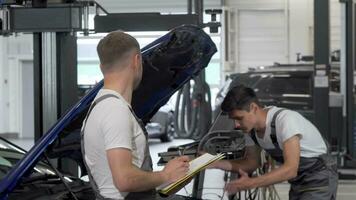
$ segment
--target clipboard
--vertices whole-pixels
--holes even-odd
[[[207,168],[207,166],[216,161],[219,160],[223,159],[225,157],[224,154],[220,154],[214,155],[207,153],[206,153],[202,155],[189,162],[189,164],[190,164],[188,173],[183,177],[176,181],[177,182],[163,184],[158,187],[158,193],[162,196],[168,196],[175,193],[181,189],[183,187],[198,173],[203,170]]]

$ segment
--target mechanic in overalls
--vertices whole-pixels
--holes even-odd
[[[336,199],[338,180],[336,164],[328,153],[328,148],[326,143],[316,127],[309,121],[297,112],[273,106],[267,107],[263,107],[259,102],[253,89],[240,85],[231,89],[227,94],[221,106],[222,111],[228,113],[229,117],[234,120],[236,125],[245,133],[246,151],[244,159],[231,161],[224,160],[214,163],[212,167],[224,170],[238,172],[241,177],[228,183],[225,188],[230,194],[254,188],[267,186],[285,181],[288,181],[291,185],[289,196],[289,200],[325,200]],[[260,166],[260,150],[263,149],[275,160],[281,164],[280,166],[263,175],[255,177],[249,177],[247,174],[252,172]]]
[[[139,200],[149,200],[156,199],[156,193],[155,188],[163,183],[172,182],[182,177],[187,173],[189,166],[189,158],[186,156],[179,157],[170,161],[162,171],[152,172],[152,161],[150,155],[147,139],[147,132],[139,119],[135,115],[130,105],[132,97],[133,90],[137,88],[142,78],[142,59],[139,45],[135,38],[121,31],[115,31],[110,33],[102,39],[97,46],[97,50],[100,61],[100,68],[104,76],[104,87],[99,91],[92,104],[83,123],[81,134],[82,138],[82,151],[90,182],[96,195],[96,199],[116,199]]]

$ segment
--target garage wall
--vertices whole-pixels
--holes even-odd
[[[283,20],[284,16],[283,10],[278,9],[276,10],[240,10],[238,14],[238,47],[237,51],[239,52],[237,61],[241,71],[247,71],[248,67],[264,65],[267,63],[272,64],[271,61],[283,62],[284,63],[288,61],[287,52],[287,45],[286,47],[287,38],[285,32],[285,24]]]
[[[226,0],[224,5],[225,15],[225,22],[230,25],[230,28],[224,30],[223,38],[224,42],[228,47],[224,49],[227,57],[223,63],[225,73],[238,72],[245,72],[251,67],[255,67],[263,65],[270,65],[275,62],[284,63],[296,63],[297,53],[304,55],[313,55],[313,44],[314,40],[313,31],[313,0]],[[339,49],[340,45],[340,26],[341,22],[340,15],[340,4],[338,0],[330,0],[330,36],[331,42],[330,44],[331,50]]]
[[[23,99],[31,98],[31,96],[27,96],[28,92],[23,86],[23,84],[27,84],[24,81],[31,83],[31,78],[33,81],[33,75],[27,73],[33,70],[28,68],[30,67],[34,68],[27,63],[32,61],[33,57],[32,55],[33,49],[32,34],[16,34],[8,37],[1,37],[0,42],[1,49],[0,51],[1,55],[0,60],[0,123],[0,133],[8,133],[12,134],[15,133],[21,137],[23,136],[28,137],[28,135],[22,135],[23,131],[27,126],[24,127],[22,121],[27,121],[21,117],[24,116],[28,116],[32,114],[28,111],[31,111],[31,106],[28,101],[23,101]],[[23,70],[25,66],[27,69]],[[26,75],[26,78],[22,77]],[[32,119],[26,119],[30,121]]]
[[[226,53],[230,55],[225,65],[225,73],[236,72],[244,72],[251,68],[263,65],[271,65],[275,62],[284,63],[296,62],[296,53],[310,54],[311,50],[310,43],[310,24],[313,20],[309,13],[312,13],[312,9],[309,4],[310,0],[300,0],[296,1],[286,0],[226,0],[225,5],[226,9],[229,13],[229,24],[234,24],[232,29],[228,29],[229,34],[223,34],[228,37],[226,42],[230,44],[230,48],[226,49]]]
[[[288,18],[289,26],[289,63],[296,63],[297,53],[301,53],[303,55],[313,55],[313,43],[314,39],[313,32],[313,27],[314,21],[313,16],[313,1],[307,0],[298,0],[300,1],[289,0],[289,20]]]
[[[332,51],[340,49],[341,43],[340,45],[341,39],[341,25],[345,19],[342,19],[341,14],[341,5],[343,5],[339,3],[339,0],[330,0],[330,39],[331,41],[330,46],[330,50]]]
[[[28,90],[31,90],[31,87],[26,87],[33,82],[33,76],[29,74],[34,70],[29,67],[32,62],[33,56],[33,49],[32,34],[17,34],[9,37],[0,37],[0,133],[17,133],[19,137],[29,137],[34,134],[28,131],[31,127],[33,107],[31,107],[32,102],[28,101],[32,97]],[[150,1],[144,0],[99,0],[98,2],[110,12],[152,12],[175,13],[187,13],[187,1],[163,0],[154,0]],[[205,8],[219,8],[221,4],[221,0],[204,0],[204,4]]]
[[[6,133],[10,132],[9,125],[9,68],[7,64],[8,57],[7,56],[7,48],[8,38],[1,37],[0,42],[0,48],[1,46],[0,55],[1,60],[0,75],[0,133]]]
[[[20,115],[19,126],[19,133],[22,138],[33,138],[34,134],[34,92],[33,94],[34,88],[34,78],[33,58],[24,58],[18,62],[21,73],[21,85],[19,85],[20,90],[19,95],[21,97],[18,102],[20,106],[19,115]]]
[[[221,59],[224,67],[223,71],[228,73],[234,71],[241,71],[246,70],[248,66],[260,65],[265,63],[270,64],[276,61],[293,63],[296,59],[296,53],[301,53],[307,55],[313,53],[313,0],[227,0],[223,1],[217,0],[204,0],[205,8],[217,8],[223,2],[224,10],[231,11],[231,18],[234,20],[228,22],[232,25],[229,29],[229,35],[234,36],[240,35],[240,38],[230,38],[228,45],[230,47],[229,51],[223,50],[223,53],[230,54],[229,60],[224,62],[225,59]],[[22,65],[27,64],[32,56],[32,34],[18,34],[17,36],[5,37],[0,37],[0,133],[16,132],[20,133],[24,126],[22,120],[23,112],[27,112],[22,107],[22,95],[26,95],[23,89]],[[150,1],[140,0],[98,0],[111,12],[146,12],[151,11],[160,12],[186,12],[186,1],[164,0],[154,0]],[[338,0],[330,0],[331,24],[331,50],[339,48],[340,34],[340,5]],[[221,58],[216,54],[216,62]],[[221,74],[222,80],[225,74]],[[243,30],[239,30],[238,27],[243,28]],[[268,38],[268,40],[263,40],[263,38]],[[253,39],[258,41],[251,41]]]
[[[5,118],[6,115],[7,117],[7,113],[5,113],[5,103],[6,101],[4,92],[5,78],[5,71],[3,65],[1,65],[0,68],[0,133],[5,131],[3,130],[7,129],[4,124],[8,124],[8,123]],[[4,45],[4,38],[0,37],[0,61],[4,61],[5,58],[4,57],[5,52]]]

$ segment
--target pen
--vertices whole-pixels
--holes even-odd
[[[182,147],[178,147],[178,152],[179,156],[185,155],[184,154],[184,148]]]

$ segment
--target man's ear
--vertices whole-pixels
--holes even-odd
[[[137,53],[136,55],[135,53],[133,58],[135,67],[141,66],[140,65],[141,59],[141,55]]]
[[[250,112],[252,112],[256,114],[258,107],[259,106],[255,103],[254,102],[250,103]]]
[[[104,74],[105,74],[105,72],[103,64],[100,63],[100,66],[99,64],[101,72]]]

